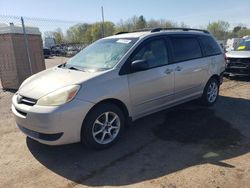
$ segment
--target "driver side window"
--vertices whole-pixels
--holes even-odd
[[[152,68],[162,66],[168,64],[168,55],[166,45],[164,40],[162,39],[155,39],[157,40],[153,40],[147,43],[143,46],[141,48],[132,58],[131,61],[132,62],[136,60],[146,60],[148,63],[150,68]]]

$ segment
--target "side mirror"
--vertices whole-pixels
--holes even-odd
[[[137,72],[147,70],[149,69],[149,65],[147,61],[148,60],[136,60],[131,63],[131,68],[133,72]]]

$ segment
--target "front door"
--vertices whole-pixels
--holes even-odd
[[[128,79],[130,95],[133,113],[135,116],[139,116],[147,114],[152,112],[162,107],[171,102],[173,98],[174,90],[174,69],[175,65],[169,65],[168,51],[166,45],[166,41],[161,38],[157,38],[142,44],[135,52],[130,59],[130,63],[136,60],[146,60],[150,67],[148,70],[137,72],[132,73],[128,75]]]

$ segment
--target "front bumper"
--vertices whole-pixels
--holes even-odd
[[[250,69],[242,68],[226,68],[226,70],[224,74],[226,75],[239,76],[250,76]]]
[[[14,95],[12,101],[12,111],[14,115],[17,126],[21,131],[29,137],[42,143],[50,145],[57,145],[73,143],[81,141],[81,129],[83,121],[88,111],[92,108],[94,104],[92,103],[76,99],[72,100],[72,101],[61,106],[50,107],[48,106],[40,106],[36,105],[32,106],[29,106],[25,104],[17,104],[17,95]]]
[[[239,59],[239,60],[236,61],[238,62],[234,62],[234,60],[228,60],[231,62],[227,63],[226,67],[225,72],[224,74],[229,75],[234,75],[245,76],[249,76],[250,74],[250,60],[249,58],[249,62],[242,62],[244,61],[248,61],[245,59],[246,60],[242,59],[243,60]]]

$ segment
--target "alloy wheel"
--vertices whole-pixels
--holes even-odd
[[[217,98],[218,94],[218,86],[216,82],[211,82],[209,86],[208,85],[207,96],[208,102],[211,103],[215,102]]]
[[[116,113],[112,112],[109,111],[109,112],[102,113],[94,122],[92,130],[92,134],[95,141],[100,144],[107,144],[112,142],[117,136],[120,130],[120,124],[121,122],[119,117]]]

